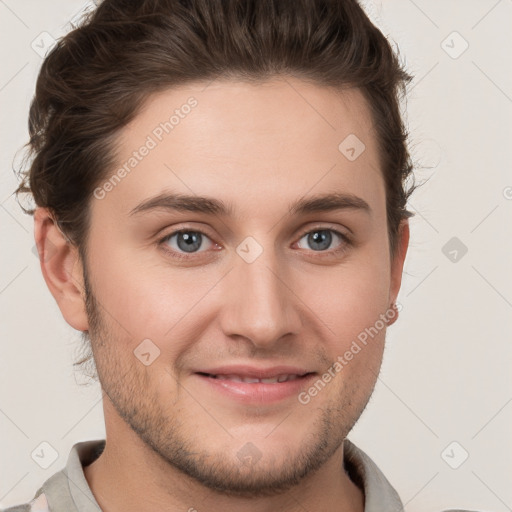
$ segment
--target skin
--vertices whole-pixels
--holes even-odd
[[[102,389],[107,441],[104,452],[84,473],[101,507],[105,512],[152,510],[264,511],[285,510],[363,511],[364,495],[343,469],[343,441],[365,408],[372,393],[382,360],[386,331],[385,327],[305,406],[294,396],[273,404],[242,405],[212,389],[192,372],[224,364],[297,365],[322,375],[364,329],[373,325],[397,298],[409,239],[408,220],[402,221],[397,255],[391,262],[386,221],[385,190],[369,108],[359,90],[336,91],[286,76],[258,84],[229,81],[189,84],[152,96],[137,117],[120,133],[118,159],[121,166],[162,120],[193,96],[199,103],[104,199],[91,198],[91,223],[87,262],[81,262],[76,249],[66,241],[44,208],[36,209],[35,238],[41,251],[50,239],[55,254],[41,263],[44,277],[66,321],[77,330],[89,332]],[[232,205],[233,216],[159,210],[133,216],[128,214],[139,202],[165,191],[216,198]],[[335,191],[353,194],[366,201],[372,210],[346,209],[291,216],[287,206],[301,198]],[[205,233],[199,252],[181,251],[176,237],[159,244],[163,237],[181,228]],[[367,147],[355,161],[350,161],[337,149],[341,141],[353,132]],[[351,236],[351,244],[333,234],[327,249],[317,250],[306,234],[331,228]],[[160,355],[147,367],[133,354],[143,339],[150,339],[160,349]],[[235,250],[248,235],[257,240],[264,252],[249,264]],[[261,457],[253,465],[242,464],[236,453],[250,441]],[[174,258],[162,248],[182,254],[189,259]]]

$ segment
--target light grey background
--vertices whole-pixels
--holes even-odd
[[[417,181],[429,180],[414,193],[409,206],[417,214],[411,221],[411,240],[399,302],[404,306],[397,323],[388,330],[388,346],[373,399],[349,437],[373,458],[403,498],[405,510],[423,512],[457,507],[501,512],[512,509],[512,390],[511,367],[512,301],[511,242],[512,194],[511,151],[512,135],[511,0],[377,0],[365,2],[368,15],[399,48],[410,72],[416,75],[406,104],[413,156],[418,165]],[[2,121],[0,128],[0,245],[1,385],[0,394],[0,508],[31,499],[40,484],[65,464],[71,446],[78,441],[105,437],[99,386],[77,386],[83,379],[71,369],[80,337],[64,320],[42,277],[34,252],[33,219],[23,214],[11,193],[17,184],[12,169],[14,155],[27,140],[27,114],[41,58],[31,44],[43,52],[48,33],[56,39],[67,31],[69,22],[85,4],[75,0],[0,0],[1,57],[0,102]],[[58,457],[48,469],[40,468],[30,456],[45,441],[57,451]],[[459,463],[466,450],[470,457],[456,470],[448,465]]]

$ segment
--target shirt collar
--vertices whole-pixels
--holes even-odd
[[[398,494],[379,468],[367,454],[348,439],[344,440],[344,465],[352,480],[364,490],[365,500],[364,512],[403,512],[403,505]]]

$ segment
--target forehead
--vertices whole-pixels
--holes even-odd
[[[107,178],[122,167],[126,170],[108,195],[108,203],[122,203],[125,215],[143,198],[158,194],[163,190],[217,197],[221,196],[230,204],[239,203],[240,210],[256,207],[259,200],[273,198],[286,204],[308,192],[319,193],[335,189],[365,195],[368,202],[376,200],[383,191],[375,134],[367,103],[359,89],[336,90],[308,83],[291,77],[256,83],[225,81],[189,84],[163,91],[149,98],[133,121],[122,130],[118,142],[118,165]]]

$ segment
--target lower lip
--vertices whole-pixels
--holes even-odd
[[[281,401],[291,397],[297,397],[309,384],[316,375],[312,373],[291,381],[272,383],[248,383],[210,377],[200,374],[193,374],[217,392],[241,403],[248,404],[269,404]]]

